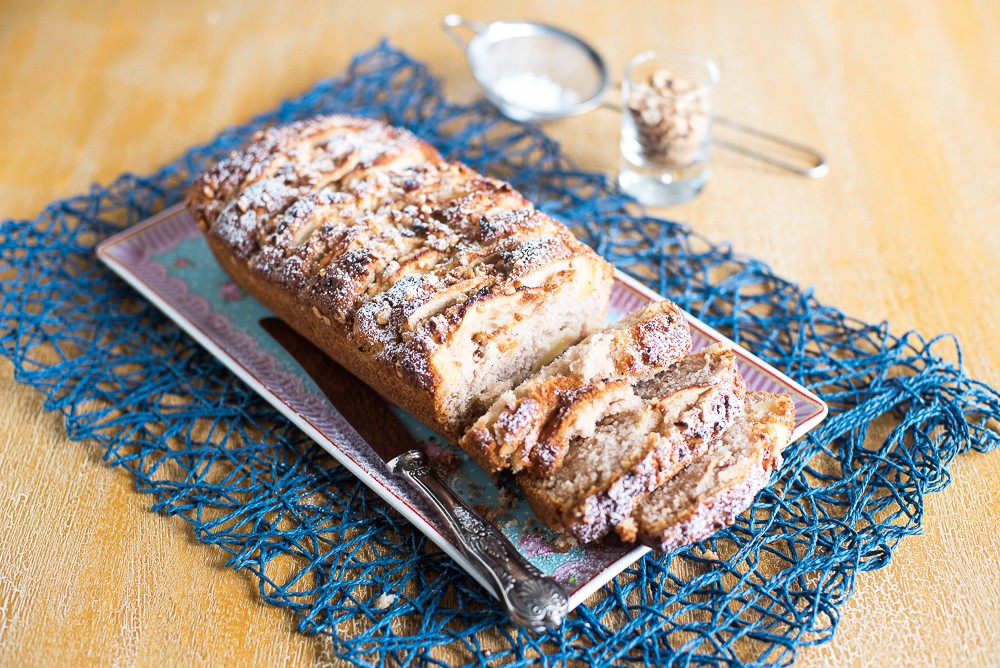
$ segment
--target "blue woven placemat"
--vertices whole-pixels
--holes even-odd
[[[186,518],[198,539],[231,553],[230,566],[252,573],[265,601],[295,611],[301,631],[327,635],[335,657],[356,665],[561,664],[577,658],[602,665],[726,665],[790,663],[798,646],[829,640],[858,573],[884,566],[900,538],[920,531],[924,495],[948,485],[948,463],[958,452],[996,448],[1000,395],[939,354],[958,355],[951,337],[926,340],[914,331],[894,337],[885,324],[865,324],[821,303],[759,262],[708,242],[677,223],[647,217],[599,174],[581,172],[562,157],[558,145],[536,129],[505,121],[488,104],[451,105],[424,66],[385,44],[356,57],[348,72],[192,150],[154,175],[125,175],[107,187],[52,204],[34,221],[5,221],[0,228],[0,350],[14,362],[16,379],[45,393],[47,409],[63,413],[71,439],[93,438],[105,449],[107,461],[132,473],[138,489],[154,496],[153,510]],[[94,243],[180,200],[193,174],[243,144],[258,127],[327,112],[356,112],[408,127],[454,158],[511,181],[546,211],[572,224],[579,236],[608,258],[815,391],[831,405],[830,418],[791,450],[779,479],[733,527],[678,555],[648,555],[574,612],[561,634],[533,637],[509,626],[485,592],[390,509],[93,258]]]

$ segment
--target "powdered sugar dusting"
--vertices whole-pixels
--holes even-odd
[[[260,238],[266,230],[273,227],[272,221],[294,202],[299,193],[297,189],[279,181],[266,180],[254,184],[243,190],[219,216],[211,226],[211,231],[226,243],[240,259],[249,260],[260,247]]]
[[[502,252],[498,268],[502,271],[513,276],[524,276],[541,267],[574,255],[574,250],[567,245],[562,237],[544,236],[518,243],[513,249]]]
[[[357,312],[353,331],[355,340],[363,347],[363,351],[407,374],[419,387],[428,388],[433,384],[428,363],[430,354],[436,342],[425,331],[407,333],[405,323],[408,312],[424,302],[433,294],[431,277],[423,275],[410,275],[398,280],[387,290],[361,305]]]
[[[677,306],[671,302],[665,300],[651,304],[646,308],[641,321],[628,330],[632,340],[626,351],[618,360],[624,372],[635,375],[645,375],[651,372],[655,372],[677,361],[679,357],[689,351],[692,343],[691,334],[683,314]]]

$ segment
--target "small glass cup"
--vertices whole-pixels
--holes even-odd
[[[686,202],[700,193],[709,178],[708,160],[711,146],[712,92],[719,79],[719,71],[714,61],[690,54],[662,51],[648,51],[635,56],[626,65],[622,86],[623,120],[621,136],[621,168],[618,181],[623,189],[645,205],[668,206]]]

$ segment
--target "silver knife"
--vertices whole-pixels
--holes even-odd
[[[568,612],[568,599],[564,588],[552,578],[544,574],[521,554],[499,529],[482,517],[447,486],[434,471],[425,455],[412,437],[395,418],[377,393],[340,367],[310,342],[276,317],[260,320],[260,326],[285,349],[311,377],[335,407],[386,464],[390,472],[431,505],[442,519],[451,542],[484,579],[492,584],[496,596],[505,607],[512,622],[537,632],[556,630],[561,626]]]

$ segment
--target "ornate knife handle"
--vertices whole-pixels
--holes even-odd
[[[568,600],[565,590],[553,579],[545,575],[525,558],[494,525],[484,519],[455,494],[432,470],[425,455],[417,450],[411,450],[390,461],[387,465],[394,474],[410,481],[437,509],[453,532],[457,547],[481,574],[494,583],[499,598],[506,608],[513,622],[537,632],[559,629],[568,611]]]

